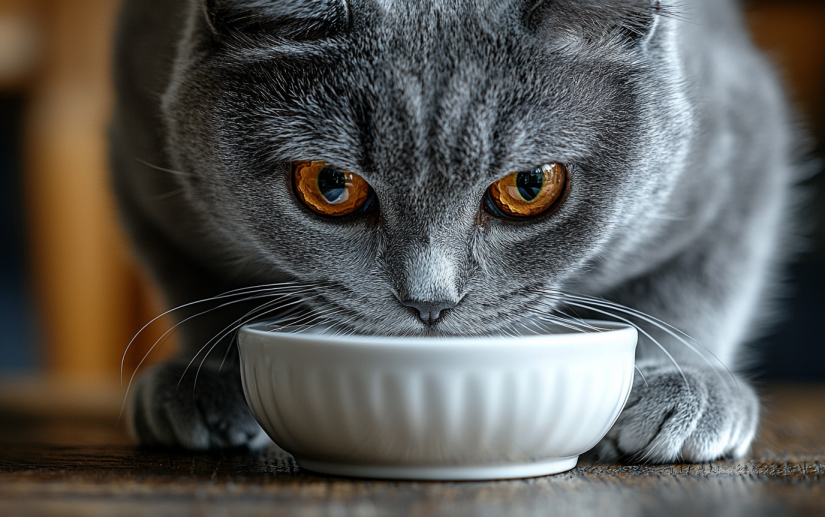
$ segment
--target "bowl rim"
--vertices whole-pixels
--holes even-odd
[[[429,337],[366,336],[360,335],[336,336],[295,332],[285,333],[257,328],[266,325],[271,325],[273,321],[261,321],[245,325],[239,331],[239,336],[246,334],[269,340],[278,335],[278,341],[320,345],[349,345],[361,347],[377,347],[390,345],[394,348],[423,347],[443,348],[448,347],[509,346],[565,346],[576,341],[585,341],[592,342],[593,336],[611,336],[617,340],[621,334],[632,333],[638,338],[638,330],[628,323],[586,319],[585,322],[598,328],[604,328],[604,332],[586,331],[578,332],[574,331],[557,333],[538,334],[512,337],[508,336],[477,336]]]

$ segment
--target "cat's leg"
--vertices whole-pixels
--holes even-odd
[[[184,334],[181,354],[175,359],[155,365],[136,378],[129,394],[127,420],[131,434],[140,444],[199,449],[224,448],[245,446],[254,448],[268,444],[268,439],[248,408],[242,390],[237,349],[228,339],[221,340],[212,350],[199,351],[212,337],[234,322],[213,315],[210,322],[193,320],[193,325],[201,326],[195,334],[203,336],[200,340]],[[207,360],[201,360],[209,352]]]
[[[641,374],[636,376],[632,392],[624,410],[606,438],[598,444],[596,452],[600,459],[607,461],[671,462],[675,461],[696,462],[708,461],[723,457],[737,458],[746,454],[756,432],[759,418],[759,401],[751,386],[743,379],[718,371],[692,365],[683,366],[681,372],[673,366],[659,361],[641,361],[637,364]]]
[[[595,449],[600,459],[651,462],[668,462],[677,461],[700,462],[725,457],[740,457],[746,453],[755,435],[759,418],[759,400],[747,379],[736,373],[734,362],[747,333],[744,328],[751,320],[741,312],[754,313],[757,298],[740,284],[765,280],[739,277],[731,272],[728,278],[718,278],[707,292],[697,288],[702,282],[695,272],[679,268],[674,270],[638,280],[608,297],[669,322],[698,339],[697,354],[671,335],[642,324],[670,354],[670,358],[643,336],[637,351],[637,372],[631,394],[625,409],[607,436]],[[725,283],[730,291],[726,296],[718,297]],[[751,270],[750,274],[764,276],[766,272]]]
[[[755,435],[759,420],[759,400],[748,380],[735,372],[718,364],[716,358],[705,352],[707,363],[689,357],[682,351],[675,350],[685,345],[657,334],[656,339],[670,351],[674,361],[649,348],[649,342],[641,346],[637,354],[637,372],[629,399],[623,412],[606,437],[597,445],[596,454],[603,460],[610,461],[671,462],[675,461],[698,462],[709,461],[722,457],[740,458],[747,452]]]
[[[268,444],[268,439],[250,412],[244,399],[237,367],[219,369],[212,367],[202,368],[198,374],[197,385],[193,385],[197,366],[185,374],[186,362],[167,362],[155,366],[138,379],[129,402],[128,415],[129,428],[134,438],[143,445],[175,447],[194,449],[228,448],[244,446],[254,448]]]
[[[601,293],[604,297],[654,316],[690,334],[698,343],[685,339],[686,344],[660,329],[636,319],[672,356],[672,360],[648,339],[642,336],[637,353],[638,373],[626,408],[607,436],[595,449],[602,459],[653,462],[687,461],[692,462],[710,461],[722,457],[739,457],[747,452],[756,432],[759,418],[759,399],[747,379],[737,372],[743,353],[741,349],[757,323],[758,311],[769,291],[776,246],[760,240],[773,238],[769,231],[757,237],[758,230],[779,226],[774,221],[753,221],[742,225],[730,234],[709,232],[708,237],[669,262],[607,293]],[[615,312],[629,319],[628,313]]]
[[[195,318],[181,326],[181,352],[175,359],[153,366],[136,378],[130,391],[127,418],[131,434],[140,444],[199,449],[224,448],[245,446],[253,448],[270,443],[248,408],[242,390],[237,349],[231,341],[234,332],[215,342],[209,341],[231,326],[249,309],[248,305],[240,304],[236,307],[227,307]],[[175,297],[180,304],[207,297],[202,294],[189,296],[180,294]],[[206,304],[181,313],[177,320],[211,306]]]

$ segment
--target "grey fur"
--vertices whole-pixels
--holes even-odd
[[[327,311],[353,331],[398,334],[466,334],[495,332],[557,310],[592,308],[632,319],[628,313],[562,292],[602,297],[660,318],[696,338],[708,352],[652,326],[643,326],[681,364],[684,375],[647,339],[639,347],[640,372],[630,406],[598,450],[605,458],[701,461],[745,453],[757,427],[759,402],[745,379],[721,368],[737,371],[777,269],[789,246],[787,216],[795,174],[792,118],[775,73],[749,40],[736,1],[693,0],[673,9],[640,0],[526,2],[522,0],[353,0],[343,5],[322,1],[198,0],[127,0],[121,17],[117,55],[117,110],[111,132],[114,181],[124,219],[138,252],[174,306],[215,295],[225,290],[291,280],[310,286],[300,295],[314,311]],[[250,309],[244,304],[220,309],[181,326],[184,349],[179,361],[151,370],[138,381],[131,407],[132,428],[141,442],[201,448],[255,443],[260,437],[238,393],[236,352],[228,352],[229,373],[218,370],[228,341],[219,341],[218,353],[196,355],[210,339]],[[321,159],[364,176],[377,194],[381,213],[333,221],[314,215],[296,201],[289,186],[288,161]],[[569,163],[572,185],[565,203],[556,212],[529,222],[502,221],[481,210],[483,193],[496,178],[550,161]],[[428,326],[402,300],[458,303]],[[194,358],[193,371],[203,366],[193,398],[189,372],[180,385],[190,396],[174,396],[184,365]]]

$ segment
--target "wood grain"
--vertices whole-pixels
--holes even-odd
[[[451,483],[370,481],[321,476],[300,470],[286,454],[275,449],[254,453],[238,450],[209,453],[135,449],[115,423],[116,415],[84,412],[85,416],[71,417],[63,410],[60,417],[0,402],[0,515],[213,515],[358,516],[433,515],[439,516],[618,515],[825,515],[825,386],[777,386],[767,390],[764,423],[751,455],[742,461],[724,461],[698,465],[606,465],[583,459],[574,471],[554,476],[516,481]]]

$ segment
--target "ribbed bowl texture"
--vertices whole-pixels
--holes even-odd
[[[465,338],[336,337],[313,331],[272,331],[272,324],[261,323],[244,327],[239,334],[242,381],[247,402],[259,422],[276,444],[291,454],[303,468],[333,474],[372,477],[434,479],[485,479],[542,475],[573,468],[579,455],[593,447],[608,431],[623,408],[632,386],[637,332],[634,328],[606,322],[590,322],[602,331],[511,337]]]

